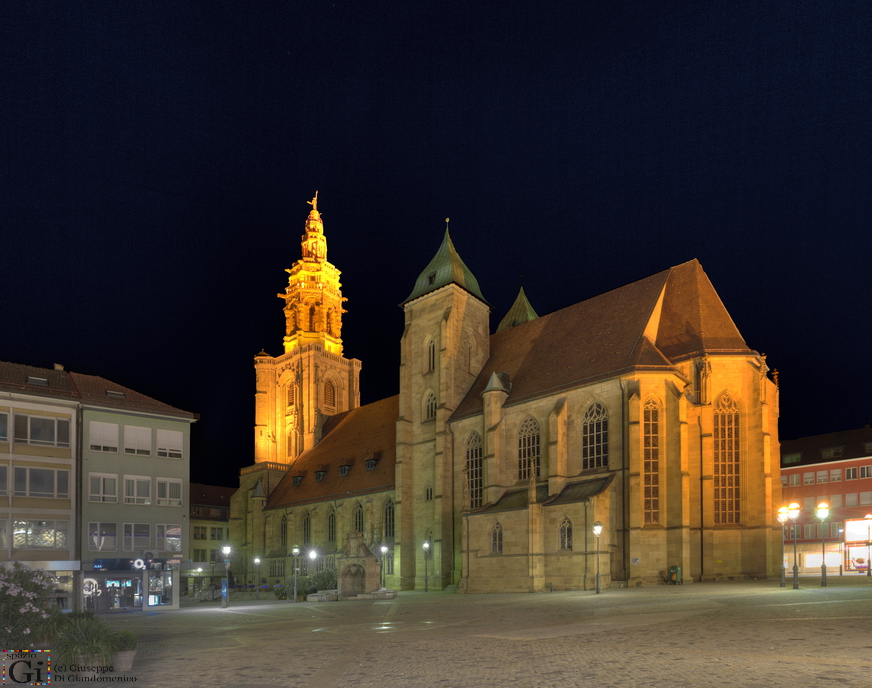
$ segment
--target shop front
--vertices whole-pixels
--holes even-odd
[[[97,612],[179,609],[179,573],[177,560],[155,559],[99,559],[94,561],[94,570],[83,572],[83,610]]]

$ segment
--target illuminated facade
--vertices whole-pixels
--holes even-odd
[[[338,323],[325,319],[326,307],[341,316],[338,272],[320,271],[333,300],[318,300],[301,273],[314,274],[327,252],[314,200],[300,261],[284,297],[290,310],[283,357],[256,357],[258,405],[255,464],[243,469],[231,516],[234,544],[247,558],[264,557],[274,571],[291,572],[290,546],[318,550],[315,567],[336,566],[344,591],[354,591],[362,578],[343,563],[348,535],[358,533],[377,558],[387,548],[382,564],[387,586],[400,589],[449,588],[472,592],[593,588],[598,558],[604,584],[642,585],[663,582],[671,565],[680,567],[687,581],[773,576],[780,565],[780,532],[773,518],[780,499],[777,389],[764,358],[747,346],[698,262],[691,261],[540,318],[522,292],[491,335],[490,306],[448,234],[402,304],[405,321],[399,365],[399,395],[360,407],[357,403],[357,363],[326,349],[338,341]],[[271,428],[289,427],[288,381],[302,380],[312,416],[306,416],[297,456],[271,437]],[[343,406],[323,407],[324,359],[331,362],[327,379],[347,383]],[[605,524],[600,538],[592,534],[595,521]]]

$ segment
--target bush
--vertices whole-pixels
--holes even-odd
[[[109,625],[91,615],[81,614],[72,616],[63,625],[54,644],[53,662],[69,666],[82,664],[111,666],[112,660],[112,654],[115,649],[115,640],[117,635]]]
[[[50,632],[49,622],[54,617],[47,611],[49,595],[55,586],[55,580],[47,573],[37,569],[32,569],[16,561],[0,566],[0,645],[2,650],[28,649]]]
[[[310,587],[314,588],[309,592],[314,592],[322,590],[332,590],[337,588],[337,575],[335,570],[329,569],[325,569],[309,577]]]
[[[116,652],[127,651],[131,651],[136,649],[138,642],[136,635],[132,631],[126,630],[122,630],[116,634],[113,640],[113,650]]]

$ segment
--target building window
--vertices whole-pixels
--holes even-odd
[[[195,549],[193,552],[193,560],[197,562],[203,562],[207,561],[207,550]]]
[[[524,480],[531,478],[531,473],[538,478],[540,474],[540,433],[538,421],[531,417],[527,417],[519,427],[518,436],[518,453],[519,479]]]
[[[124,498],[124,503],[129,504],[142,504],[147,505],[151,504],[150,488],[151,484],[151,478],[144,476],[124,476],[124,483],[125,487]]]
[[[165,552],[182,552],[181,525],[177,524],[158,524],[156,527],[156,544],[157,550]]]
[[[224,529],[221,527],[212,527],[210,530],[210,539],[213,540],[220,540],[218,541],[224,540]]]
[[[582,421],[582,470],[608,466],[608,415],[603,405],[595,402],[587,411]]]
[[[51,417],[19,415],[15,415],[14,441],[18,443],[40,446],[70,447],[70,420]]]
[[[815,497],[803,497],[803,508],[810,513],[813,513],[816,504],[824,500],[820,499],[816,499]]]
[[[14,496],[61,498],[69,498],[69,470],[46,469],[31,467],[23,467],[15,466],[14,471]]]
[[[303,479],[304,476],[300,475],[295,475],[297,476],[293,476],[293,486],[298,486],[302,483]]]
[[[394,556],[393,552],[389,552],[384,555],[385,575],[394,575]]]
[[[856,480],[858,476],[858,471],[857,467],[845,468],[845,480]]]
[[[280,578],[285,576],[285,560],[271,560],[269,567],[269,576],[272,577]]]
[[[842,479],[842,473],[841,469],[831,469],[829,478],[830,482],[840,482]]]
[[[811,485],[815,484],[815,474],[812,472],[807,472],[803,474],[803,481],[805,485]]]
[[[89,522],[88,551],[117,551],[117,523]]]
[[[90,473],[89,478],[90,489],[89,496],[89,501],[94,502],[98,502],[117,503],[117,475]]]
[[[572,550],[572,526],[571,522],[568,518],[564,518],[563,522],[561,523],[559,532],[560,542],[560,550]]]
[[[182,480],[159,478],[157,480],[157,505],[172,506],[182,506]]]
[[[436,418],[437,401],[435,395],[431,392],[428,396],[425,403],[425,420],[432,420]]]
[[[803,539],[813,539],[817,537],[816,532],[816,524],[807,524],[804,526]]]
[[[725,393],[718,400],[714,413],[714,523],[722,525],[740,523],[740,478],[739,411],[737,403],[729,394]]]
[[[315,471],[315,481],[318,482],[322,481],[326,474],[326,470],[317,470],[319,471]]]
[[[93,451],[117,453],[118,449],[119,428],[118,424],[101,422],[100,421],[89,421],[89,448]]]
[[[789,486],[800,486],[800,481],[801,475],[798,473],[794,473],[789,475]]]
[[[151,545],[151,524],[145,523],[125,523],[123,526],[123,551],[137,551],[150,549]]]
[[[335,386],[332,381],[329,380],[325,382],[324,389],[324,396],[325,406],[331,409],[335,408],[336,404],[336,395]]]
[[[503,534],[501,524],[498,522],[493,526],[491,535],[492,537],[492,553],[502,553],[503,549]]]
[[[0,495],[7,495],[8,491],[8,472],[6,464],[0,464]]]
[[[822,450],[822,459],[831,459],[838,458],[842,457],[843,453],[843,447],[830,447]]]
[[[477,432],[473,432],[467,440],[466,451],[467,479],[469,494],[470,508],[478,508],[482,506],[483,488],[482,441],[480,436]]]
[[[329,543],[335,543],[336,539],[336,514],[332,507],[328,513],[327,520],[327,539]]]
[[[843,522],[832,522],[830,525],[830,537],[837,538],[841,538],[841,531],[843,530],[844,526]]]
[[[859,475],[860,479],[872,477],[872,466],[861,466],[859,471]]]
[[[339,469],[339,475],[344,477],[344,476],[348,475],[349,472],[351,467],[349,464],[343,464],[338,467]]]
[[[204,526],[193,526],[193,539],[198,540],[203,540],[207,539],[207,528]]]
[[[428,485],[425,488],[425,501],[429,501],[433,500],[433,494],[434,496],[433,487],[429,485]]]
[[[841,494],[836,495],[831,495],[828,501],[829,501],[830,508],[831,510],[843,507],[842,498]]]
[[[287,515],[283,515],[279,525],[280,529],[280,543],[282,547],[287,547],[288,522]]]
[[[358,504],[355,507],[353,514],[353,522],[355,530],[361,533],[365,532],[364,531],[364,514],[362,505]]]
[[[21,520],[15,519],[13,523],[13,549],[62,549],[67,548],[68,522],[61,520]]]
[[[5,413],[0,413],[0,442],[8,442],[8,415]]]
[[[151,456],[151,448],[152,442],[151,429],[146,427],[132,426],[124,426],[124,453],[128,455],[147,456]]]
[[[378,463],[378,459],[374,457],[370,457],[372,458],[367,458],[365,462],[366,470],[370,471],[374,469]]]
[[[787,454],[783,455],[782,460],[782,464],[789,464],[800,463],[802,456],[802,452],[794,452],[796,453]]]
[[[180,431],[157,429],[156,433],[157,447],[157,456],[162,458],[183,459],[183,433]]]
[[[659,461],[659,405],[652,399],[648,399],[645,404],[643,414],[643,506],[644,524],[659,524],[659,478],[660,474]]]
[[[394,508],[393,500],[389,499],[385,502],[384,511],[384,535],[385,539],[390,539],[394,538],[395,529]]]
[[[311,517],[309,513],[304,513],[301,520],[302,540],[304,546],[308,546],[311,542]]]
[[[859,492],[859,505],[864,506],[872,504],[872,491]]]
[[[434,340],[430,340],[427,345],[427,352],[426,356],[427,366],[426,371],[429,372],[434,371],[436,366],[436,348]]]
[[[854,507],[858,506],[858,493],[844,493],[844,501],[845,507]]]
[[[828,483],[828,471],[824,470],[822,471],[818,471],[816,475],[816,482],[820,484],[821,483]]]

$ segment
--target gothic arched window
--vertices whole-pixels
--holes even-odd
[[[540,431],[538,422],[533,417],[528,417],[522,423],[518,432],[518,453],[519,479],[530,479],[531,468],[534,472],[534,476],[538,478],[540,474]]]
[[[336,391],[334,383],[329,380],[325,382],[324,389],[324,400],[325,406],[330,408],[334,408],[336,404]]]
[[[582,421],[582,470],[608,466],[608,414],[605,408],[598,402],[591,405],[586,412]]]
[[[436,415],[437,401],[435,395],[431,392],[428,396],[425,403],[425,420],[431,420],[435,419]]]
[[[384,509],[384,535],[385,539],[390,539],[394,538],[395,529],[394,510],[393,500],[389,499],[385,502]]]
[[[492,528],[492,553],[502,553],[503,549],[503,533],[501,524],[497,521]]]
[[[425,368],[425,372],[430,372],[435,370],[436,366],[436,347],[435,342],[431,339],[427,341],[426,349]]]
[[[336,539],[336,515],[335,510],[331,508],[328,513],[327,518],[327,539],[329,543],[335,543]]]
[[[466,461],[470,508],[480,508],[482,504],[483,469],[482,462],[482,441],[480,436],[477,432],[473,432],[469,437],[466,444]]]
[[[572,550],[572,526],[571,522],[568,518],[564,518],[560,526],[559,534],[560,544],[560,550]]]
[[[714,523],[719,524],[740,524],[740,448],[739,425],[739,406],[727,391],[718,399],[714,409],[714,473],[713,477],[714,497]]]
[[[302,520],[301,528],[302,532],[302,537],[303,545],[309,545],[311,542],[311,517],[308,512],[303,515]]]
[[[282,547],[287,547],[287,540],[288,522],[287,515],[283,515],[280,524],[280,543]]]
[[[316,308],[313,304],[309,309],[309,331],[316,332]]]
[[[355,530],[361,533],[365,532],[364,531],[364,513],[362,505],[357,504],[354,510],[353,515],[353,522]]]
[[[645,403],[643,411],[643,523],[648,524],[659,524],[659,479],[660,475],[659,434],[659,405],[655,400],[649,398]]]

